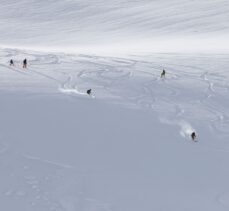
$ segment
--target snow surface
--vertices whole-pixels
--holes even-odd
[[[229,104],[229,86],[227,69],[228,65],[228,55],[197,55],[159,54],[147,56],[132,56],[124,58],[62,54],[51,54],[5,49],[0,51],[1,94],[0,125],[0,166],[1,170],[0,189],[0,210],[28,210],[43,211],[56,210],[60,211],[149,210],[229,210],[229,171],[228,167],[229,151]],[[21,60],[25,57],[29,59],[29,66],[27,70],[22,69]],[[193,142],[190,138],[190,134],[194,129],[198,135],[198,142]],[[92,88],[94,98],[84,94],[88,88]],[[163,67],[167,72],[165,80],[159,77]],[[7,62],[12,57],[15,61],[15,66],[11,68]]]
[[[229,4],[228,0],[142,0],[115,0],[111,1],[103,0],[49,0],[45,1],[31,0],[1,0],[0,15],[0,46],[3,46],[33,49],[64,51],[82,53],[90,53],[103,54],[112,53],[118,55],[122,52],[169,52],[194,52],[198,51],[207,52],[224,51],[229,52],[229,45],[228,41],[229,31]]]
[[[31,0],[1,0],[0,11],[0,148],[0,211],[149,211],[194,211],[229,211],[229,171],[228,167],[229,153],[229,69],[228,52],[229,48],[227,39],[229,32],[229,2],[225,0],[182,0],[153,0],[130,1],[126,0],[107,1],[101,0],[49,0],[45,1]],[[28,58],[28,69],[22,69],[22,60]],[[197,143],[191,140],[190,135],[195,130],[197,134]],[[166,69],[166,78],[160,78],[162,69]],[[85,91],[92,88],[92,95],[88,96]],[[14,66],[9,65],[10,58],[16,62]]]

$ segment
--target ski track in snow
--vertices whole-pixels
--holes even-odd
[[[216,97],[225,102],[229,93],[228,76],[225,72],[219,70],[227,67],[226,55],[220,55],[215,58],[211,55],[207,56],[200,55],[200,57],[194,55],[189,56],[162,54],[153,56],[139,57],[134,56],[127,58],[104,57],[83,55],[45,54],[34,52],[24,52],[16,50],[6,49],[1,50],[0,66],[3,77],[1,81],[4,86],[10,88],[15,87],[20,89],[24,86],[26,91],[30,86],[33,90],[36,83],[39,92],[42,86],[46,87],[46,91],[57,92],[75,97],[84,96],[87,98],[86,90],[91,88],[93,93],[92,97],[102,100],[112,100],[113,102],[137,108],[144,108],[157,113],[159,117],[171,117],[167,120],[176,122],[177,118],[193,124],[200,119],[205,119],[212,131],[227,133],[229,118],[227,114],[229,109],[215,100]],[[21,68],[21,61],[24,57],[28,58],[29,64],[28,69],[25,70]],[[166,69],[166,78],[161,80],[160,75],[162,69]],[[12,57],[15,61],[15,67],[9,67],[8,62]],[[196,92],[194,100],[192,97],[192,92]],[[21,79],[21,83],[17,83],[17,79]],[[194,56],[194,61],[188,60]],[[212,66],[208,64],[211,58]],[[194,107],[198,108],[194,114]],[[201,112],[201,118],[197,117]]]
[[[87,88],[91,88],[93,93],[92,97],[98,100],[121,104],[125,107],[130,107],[136,109],[144,109],[150,112],[156,113],[162,123],[177,126],[177,131],[184,139],[189,140],[192,131],[198,132],[199,121],[207,126],[211,134],[220,134],[217,141],[227,142],[229,127],[229,104],[224,102],[229,102],[229,76],[224,69],[228,66],[227,55],[220,55],[215,58],[211,55],[205,57],[185,55],[168,55],[164,54],[141,57],[134,56],[127,58],[100,57],[83,55],[45,54],[34,52],[24,52],[16,50],[8,50],[2,49],[0,59],[1,89],[21,90],[35,93],[66,94],[73,98],[84,97],[90,99],[86,92]],[[77,210],[86,211],[112,211],[111,205],[91,198],[84,194],[83,180],[86,173],[80,172],[73,166],[43,159],[32,155],[21,154],[0,141],[1,172],[4,172],[4,176],[10,178],[8,183],[3,185],[1,197],[7,198],[11,197],[15,200],[20,197],[34,210],[73,211]],[[217,198],[218,203],[228,207],[228,194],[226,193]],[[228,152],[226,149],[216,148],[217,143],[205,143],[205,148],[218,151],[222,150]],[[28,58],[29,64],[28,69],[22,69],[21,61],[24,57]],[[167,70],[165,80],[160,78],[161,69]],[[10,68],[8,62],[12,57],[15,61],[15,66]],[[202,137],[198,137],[199,143]],[[15,158],[13,164],[11,158]]]
[[[229,195],[227,161],[229,150],[229,90],[228,55],[215,52],[229,52],[228,38],[229,32],[229,0],[210,0],[206,1],[188,0],[159,0],[147,0],[135,1],[119,0],[110,2],[102,0],[85,1],[67,0],[43,1],[15,0],[1,1],[0,14],[1,32],[0,43],[5,46],[49,51],[53,50],[86,54],[43,53],[26,50],[0,49],[0,91],[4,94],[22,92],[24,97],[51,96],[58,96],[88,103],[96,101],[121,105],[122,107],[144,111],[151,117],[157,117],[166,128],[173,128],[183,142],[179,143],[176,139],[170,140],[170,133],[167,142],[162,139],[154,140],[147,151],[150,155],[143,151],[142,142],[138,142],[135,163],[140,155],[141,167],[134,167],[134,175],[130,172],[123,173],[121,168],[115,168],[123,177],[130,176],[122,183],[115,173],[111,176],[113,189],[109,190],[109,181],[104,181],[105,190],[100,185],[99,178],[110,179],[105,175],[94,180],[95,184],[90,184],[100,169],[94,171],[83,166],[87,161],[78,160],[74,161],[74,166],[53,158],[52,151],[46,160],[44,152],[38,155],[16,148],[18,133],[11,146],[11,136],[5,139],[0,127],[0,197],[1,207],[11,210],[35,211],[113,211],[150,210],[151,203],[156,204],[154,210],[210,210],[229,210]],[[154,54],[142,56],[134,55],[121,58],[115,57],[86,55],[95,52],[102,55],[106,53],[114,55],[149,52],[175,52],[191,53],[189,54]],[[192,131],[197,131],[198,143],[191,142],[190,135]],[[132,151],[128,148],[127,153],[116,164],[121,165]],[[28,69],[22,69],[22,62],[25,57],[28,61]],[[161,80],[160,75],[164,68],[167,76]],[[214,54],[192,54],[192,52],[210,52]],[[9,66],[10,59],[14,59],[16,66]],[[92,194],[97,187],[103,194]],[[88,96],[85,91],[92,88],[92,95]],[[125,209],[122,205],[128,204],[133,209]],[[146,132],[143,119],[141,131]],[[6,104],[7,108],[10,115],[11,104]],[[132,189],[140,193],[132,196]],[[116,193],[122,198],[119,202]],[[133,160],[126,162],[131,166]],[[17,123],[13,128],[22,126]],[[67,118],[67,125],[72,121]],[[10,127],[6,134],[12,132]],[[152,125],[152,132],[156,131]],[[107,154],[100,157],[107,158]],[[162,133],[165,128],[160,128]]]
[[[223,193],[218,195],[218,197],[216,197],[216,201],[221,205],[228,209],[229,207],[229,192],[225,192]]]
[[[2,180],[0,181],[1,187],[0,198],[6,200],[10,198],[12,202],[20,199],[25,205],[27,207],[32,210],[69,211],[81,210],[84,211],[111,211],[110,204],[96,200],[85,195],[84,186],[84,179],[88,172],[79,172],[75,167],[55,162],[24,154],[21,154],[14,149],[9,147],[6,154],[5,146],[0,146],[0,155],[1,163],[0,167]]]

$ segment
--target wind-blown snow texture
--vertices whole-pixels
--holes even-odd
[[[227,0],[189,1],[168,0],[160,1],[90,1],[71,0],[65,1],[9,0],[1,1],[0,16],[0,100],[0,210],[9,211],[135,211],[143,210],[176,211],[204,211],[225,211],[229,209],[229,171],[228,167],[229,153],[229,68],[228,54],[224,51],[229,49],[226,39],[229,33],[228,16],[229,6]],[[28,58],[28,69],[21,68],[23,58]],[[192,131],[197,131],[197,142],[193,142],[190,137]],[[166,76],[163,80],[160,76],[162,69],[166,69]],[[15,60],[15,66],[9,66],[9,59]],[[92,88],[92,96],[88,96],[85,91]],[[164,53],[151,53],[154,51],[164,51]],[[58,50],[64,53],[53,52]]]
[[[25,48],[36,48],[52,50],[82,52],[100,52],[121,53],[120,50],[127,52],[140,51],[144,52],[173,51],[216,51],[229,50],[227,37],[229,36],[229,2],[226,0],[162,0],[143,0],[139,1],[121,0],[108,1],[104,0],[50,0],[46,1],[30,0],[2,0],[0,10],[0,45]]]

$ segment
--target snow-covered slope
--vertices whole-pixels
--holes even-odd
[[[228,163],[229,141],[229,102],[228,65],[228,55],[200,55],[156,54],[149,56],[134,56],[127,58],[58,54],[49,54],[5,49],[0,51],[0,95],[1,99],[0,114],[0,210],[37,211],[133,211],[146,210],[175,211],[191,210],[226,211],[229,207]],[[198,135],[198,142],[193,142],[190,138],[191,131],[196,131]],[[28,69],[22,69],[21,60],[26,57],[29,61]],[[166,71],[166,79],[160,79],[160,73],[164,67]],[[87,88],[92,88],[93,98],[85,95]],[[7,64],[10,58],[15,59],[15,66],[11,67]]]
[[[229,171],[228,167],[229,153],[229,66],[228,57],[229,47],[227,39],[229,35],[229,1],[223,0],[83,0],[0,0],[0,192],[0,211],[153,211],[225,211],[229,209]],[[28,69],[22,69],[22,62],[25,57],[28,61]],[[190,135],[194,130],[197,134],[197,142],[192,141]],[[92,88],[92,96],[87,96],[86,90]],[[166,70],[165,78],[160,77],[162,69]],[[14,60],[14,66],[9,65],[10,58]]]
[[[107,51],[111,52],[124,51],[179,51],[202,51],[206,52],[216,50],[229,50],[227,38],[229,34],[229,2],[226,0],[181,0],[143,0],[139,1],[121,0],[110,1],[102,0],[49,0],[45,1],[31,0],[2,0],[0,10],[0,45],[3,46],[35,48],[64,51],[72,51],[79,52],[83,50],[91,53]]]

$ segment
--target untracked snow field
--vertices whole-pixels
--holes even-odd
[[[129,56],[124,58],[36,52],[2,49],[0,53],[0,88],[1,92],[0,121],[0,210],[39,211],[100,211],[179,210],[220,211],[229,209],[229,171],[228,167],[229,153],[229,90],[228,55],[220,54],[216,55],[206,54],[191,55],[187,54],[154,54],[142,56]],[[197,131],[199,141],[193,142],[190,138],[191,131]],[[29,62],[27,69],[22,69],[21,60],[26,57]],[[160,78],[161,69],[167,70],[165,79]],[[85,94],[88,88],[92,88],[92,97]],[[12,57],[15,61],[15,66],[9,66],[9,61]]]
[[[68,52],[92,54],[115,52],[118,56],[122,53],[159,52],[174,52],[178,51],[193,52],[200,51],[204,53],[209,52],[229,52],[228,36],[229,36],[229,0],[117,0],[49,0],[45,1],[33,0],[0,0],[0,46],[23,49],[26,48],[52,51],[54,50]]]

